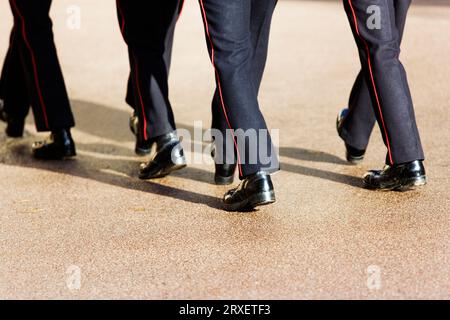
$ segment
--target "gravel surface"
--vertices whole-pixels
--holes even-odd
[[[124,101],[128,67],[126,49],[119,33],[113,1],[57,0],[52,9],[59,52],[78,125],[74,132],[79,155],[74,161],[48,163],[31,160],[29,146],[38,136],[30,116],[25,139],[8,140],[0,123],[0,298],[131,298],[222,299],[389,298],[450,298],[450,174],[449,170],[450,100],[450,7],[445,5],[420,5],[412,8],[405,36],[402,59],[408,71],[419,125],[427,156],[428,186],[419,191],[404,193],[371,192],[361,188],[360,178],[365,171],[382,166],[385,153],[378,128],[374,132],[366,161],[358,166],[348,166],[344,160],[344,147],[335,132],[334,123],[337,111],[346,104],[348,94],[359,67],[357,53],[341,3],[332,1],[281,1],[274,19],[269,61],[260,99],[269,127],[280,130],[279,142],[283,171],[274,176],[278,202],[252,213],[232,214],[220,210],[220,198],[227,188],[213,186],[213,167],[209,164],[194,164],[170,177],[152,182],[140,182],[136,177],[139,162],[144,160],[133,155],[133,138],[127,127],[129,110]],[[205,129],[210,123],[210,103],[213,87],[213,72],[207,56],[199,8],[195,1],[188,1],[177,30],[171,79],[171,95],[179,127],[192,130],[195,121],[203,121]],[[11,21],[6,1],[1,1],[0,9],[0,59],[5,55]],[[67,27],[68,10],[73,3],[81,8],[81,29],[72,30]]]

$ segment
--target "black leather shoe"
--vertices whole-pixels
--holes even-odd
[[[230,164],[223,163],[221,164],[217,164],[216,162],[215,167],[215,171],[214,180],[216,185],[229,185],[233,183],[237,166],[237,164],[236,163]],[[212,149],[211,154],[212,158],[215,159],[216,151],[215,144]]]
[[[151,153],[152,140],[151,139],[147,140],[143,137],[142,130],[140,129],[139,120],[136,114],[134,112],[133,114],[129,120],[129,125],[131,132],[136,136],[135,153],[138,155],[143,156],[147,155]]]
[[[224,197],[223,201],[225,206],[225,210],[230,211],[250,211],[256,207],[273,203],[277,200],[275,198],[274,188],[269,174],[263,172],[259,172],[244,179],[238,187],[227,192]]]
[[[172,172],[186,167],[186,160],[178,136],[173,132],[156,138],[152,147],[153,147],[154,151],[150,161],[146,163],[142,163],[140,168],[139,177],[141,179],[151,179],[160,178],[166,176]]]
[[[69,129],[61,129],[63,130],[54,131],[50,134],[49,138],[43,141],[35,142],[32,146],[32,152],[34,157],[38,159],[47,160],[60,160],[76,156],[75,144],[73,140]]]
[[[25,123],[25,119],[16,119],[8,115],[4,110],[4,104],[3,100],[0,100],[0,120],[1,120],[7,123],[6,132],[7,136],[13,138],[19,138],[23,136]]]
[[[364,159],[364,155],[365,157],[366,150],[363,150],[357,149],[345,143],[346,151],[346,157],[347,161],[353,164],[357,164],[362,162]],[[338,114],[336,124],[337,130],[339,135],[340,135],[344,121],[349,112],[349,108],[345,108]]]
[[[363,178],[364,187],[369,189],[386,190],[407,191],[426,184],[426,172],[422,161],[417,160],[412,162],[391,166],[386,165],[383,170],[378,170],[369,171]]]

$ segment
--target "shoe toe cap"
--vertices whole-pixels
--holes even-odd
[[[375,188],[379,187],[379,181],[380,171],[372,170],[367,172],[366,172],[363,177],[363,182],[366,187],[370,187]]]
[[[230,204],[234,202],[234,198],[236,191],[236,189],[232,189],[228,191],[224,194],[223,200],[225,202],[223,203]]]
[[[42,147],[46,146],[46,142],[44,141],[35,141],[37,142],[33,142],[32,145],[32,149],[34,150],[44,148]]]

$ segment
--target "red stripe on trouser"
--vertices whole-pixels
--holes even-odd
[[[134,65],[135,75],[135,80],[139,98],[141,106],[141,109],[143,117],[144,122],[143,127],[144,139],[146,140],[148,139],[147,134],[147,121],[145,113],[145,106],[141,92],[139,78],[139,70],[138,72],[139,67],[137,59],[135,55],[133,54],[134,61],[135,67]]]
[[[34,52],[30,44],[27,36],[26,29],[25,20],[18,7],[15,0],[11,0],[14,9],[19,17],[21,21],[22,27],[22,33],[23,39],[30,53],[34,77],[36,88],[38,95],[40,104],[42,109],[45,125],[48,130],[49,124],[47,115],[46,106],[43,97],[40,85],[39,80],[36,61]]]
[[[380,101],[379,97],[374,78],[369,46],[365,39],[361,36],[360,31],[358,25],[358,21],[357,16],[355,10],[353,6],[352,0],[348,0],[353,16],[354,20],[355,29],[357,34],[362,41],[364,43],[368,60],[368,65],[370,73],[372,83],[376,98],[377,104],[379,111],[382,125],[385,137],[386,137],[386,141],[390,163],[391,165],[394,164],[390,144],[388,134],[383,115]]]
[[[149,139],[148,138],[147,129],[147,121],[145,111],[145,106],[141,92],[140,86],[139,75],[139,67],[137,59],[135,54],[133,52],[132,56],[134,63],[134,70],[135,82],[139,99],[139,102],[141,106],[141,110],[143,119],[143,135],[145,140]],[[121,22],[121,32],[125,39],[125,18],[121,4],[119,0],[118,0],[116,1],[120,16],[122,21]]]
[[[229,120],[224,101],[223,96],[219,73],[216,67],[214,58],[215,54],[214,46],[209,30],[207,17],[206,12],[204,5],[203,0],[199,0],[201,7],[203,15],[206,33],[209,41],[211,49],[211,61],[215,70],[218,85],[218,89],[220,97],[222,107],[225,118],[229,128],[231,131],[233,138],[233,140],[237,154],[239,171],[241,177],[243,176],[241,164],[241,160],[239,150],[233,130]]]

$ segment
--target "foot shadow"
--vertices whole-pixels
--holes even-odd
[[[104,159],[87,155],[83,153],[83,147],[80,148],[81,152],[76,159],[64,161],[42,161],[33,159],[30,152],[29,147],[31,139],[27,139],[8,143],[8,155],[0,160],[1,163],[11,166],[31,168],[60,173],[92,180],[110,185],[127,189],[153,193],[154,194],[188,202],[202,204],[215,209],[223,209],[219,198],[176,188],[161,184],[155,181],[144,181],[134,177],[139,160]],[[190,178],[200,176],[207,176],[206,172],[201,172],[197,169],[191,169],[187,168],[184,172],[177,173],[177,176]]]
[[[349,165],[348,162],[334,155],[319,151],[305,149],[301,148],[287,147],[280,147],[279,152],[280,150],[280,156],[282,156],[294,159],[307,161],[314,162],[329,163],[341,165]]]
[[[95,103],[78,100],[71,100],[72,109],[76,120],[76,129],[80,131],[88,133],[92,135],[120,142],[128,142],[133,141],[134,138],[128,126],[129,117],[131,116],[132,112],[131,108],[128,109],[130,110],[114,108]]]
[[[281,163],[282,170],[306,176],[314,177],[339,183],[349,185],[358,188],[363,188],[361,178],[330,171],[318,169],[286,163]],[[352,166],[348,162],[334,155],[323,152],[299,148],[287,147],[280,147],[280,155],[286,157],[299,160],[322,163],[328,163],[347,166]]]
[[[298,165],[289,164],[282,162],[281,167],[283,171],[287,171],[296,174],[318,178],[347,185],[358,188],[363,188],[361,178],[320,169],[316,169]],[[325,152],[292,147],[280,147],[279,152],[280,156],[305,161],[323,163],[328,163],[346,166],[351,166],[351,164],[344,160],[334,155]],[[180,127],[189,131],[192,137],[194,137],[194,127],[186,124],[179,124]],[[205,143],[201,141],[195,141],[192,143],[203,144]]]
[[[136,158],[133,150],[125,147],[103,143],[84,143],[77,142],[77,148],[85,154],[79,155],[77,160],[66,162],[42,162],[31,159],[27,144],[21,143],[11,148],[13,159],[4,163],[10,165],[16,165],[43,169],[95,180],[116,186],[173,197],[180,200],[204,204],[217,209],[220,208],[219,199],[192,192],[176,189],[153,182],[145,182],[134,178],[138,163],[146,158]],[[132,110],[114,108],[99,104],[78,100],[72,100],[73,109],[77,122],[77,131],[119,142],[133,142],[134,138],[128,127],[128,120]],[[291,173],[314,177],[361,188],[360,178],[345,175],[328,171],[283,163],[282,169]],[[292,147],[282,147],[280,151],[281,156],[313,162],[332,163],[342,165],[348,165],[345,161],[333,155],[322,152]],[[212,174],[206,170],[188,167],[187,169],[174,173],[173,176],[213,184]],[[180,128],[187,129],[193,138],[194,126],[179,123]],[[112,156],[127,157],[127,159],[111,159],[106,156]],[[92,156],[88,153],[102,154],[106,157]],[[31,142],[33,137],[29,137],[26,141]],[[112,171],[118,174],[107,173]],[[192,143],[204,143],[198,141]],[[134,156],[136,160],[129,158]]]
[[[285,163],[282,163],[281,166],[283,171],[285,171],[301,175],[318,178],[351,186],[357,188],[363,188],[362,181],[360,178],[353,176],[337,173],[325,170],[311,168],[298,165],[294,165]]]

